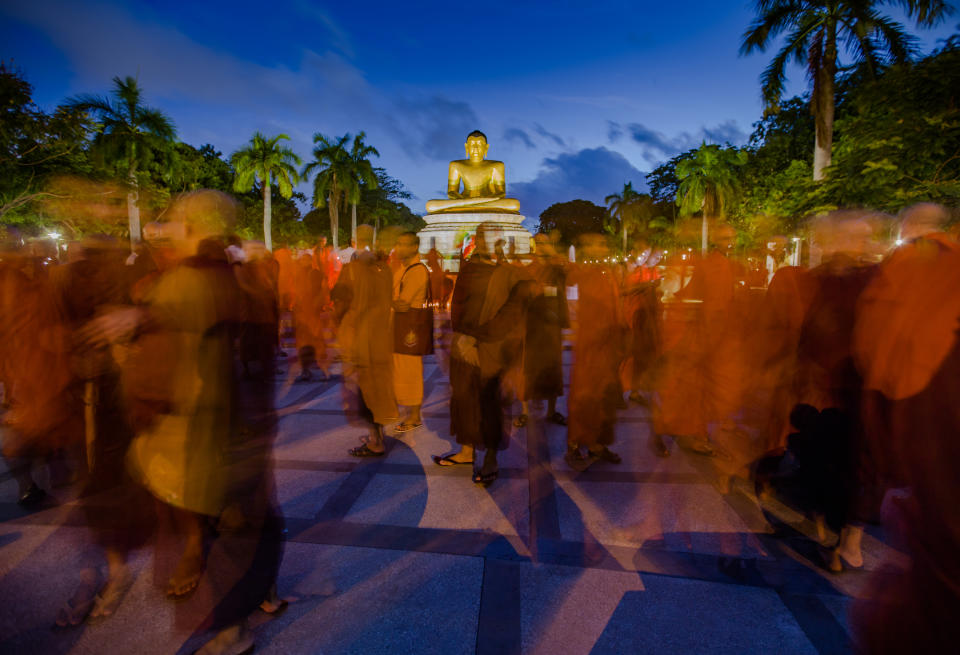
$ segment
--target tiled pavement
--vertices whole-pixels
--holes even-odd
[[[645,410],[635,407],[621,412],[616,449],[625,457],[622,466],[598,465],[579,475],[563,461],[564,428],[536,420],[512,434],[509,448],[500,456],[501,477],[489,490],[471,485],[469,467],[439,468],[429,458],[450,451],[447,378],[432,356],[426,362],[425,426],[399,439],[389,438],[386,458],[358,461],[346,454],[363,432],[343,419],[337,381],[295,386],[278,380],[280,432],[275,448],[276,480],[289,534],[279,581],[281,594],[296,599],[285,613],[272,621],[256,616],[257,653],[748,653],[846,652],[851,648],[847,611],[852,598],[863,592],[865,577],[888,550],[874,529],[865,538],[866,570],[831,577],[816,568],[814,550],[798,534],[810,526],[784,508],[776,508],[785,535],[775,535],[752,493],[742,485],[725,497],[715,490],[710,461],[672,447],[672,457],[659,460],[647,448],[649,429]],[[138,553],[133,565],[139,575],[117,616],[101,624],[67,631],[50,630],[55,612],[76,585],[79,566],[89,554],[86,532],[69,502],[28,515],[14,504],[15,486],[7,473],[0,476],[0,653],[188,653],[203,641],[190,625],[180,625],[152,581],[149,549]]]

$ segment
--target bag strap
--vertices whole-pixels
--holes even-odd
[[[403,280],[408,271],[419,265],[424,267],[427,272],[427,278],[425,298],[425,302],[428,306],[433,303],[432,292],[430,281],[430,269],[422,262],[417,262],[412,264],[405,269],[401,276],[399,288],[401,293],[403,288]]]

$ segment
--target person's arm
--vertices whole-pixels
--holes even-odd
[[[422,308],[426,301],[427,285],[430,283],[426,267],[420,264],[416,264],[406,270],[402,277],[398,294],[394,302],[394,309],[399,312],[405,312],[412,308]]]
[[[479,342],[492,342],[504,339],[519,326],[523,324],[523,320],[527,305],[534,293],[535,283],[531,280],[520,280],[512,288],[507,300],[495,315],[471,333]]]

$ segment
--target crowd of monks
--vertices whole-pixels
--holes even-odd
[[[626,257],[613,255],[605,235],[580,235],[572,258],[553,235],[537,234],[532,254],[522,259],[506,253],[495,227],[481,225],[456,275],[447,274],[435,249],[421,262],[417,235],[359,228],[356,243],[339,253],[322,240],[309,250],[276,249],[228,236],[236,206],[216,192],[193,192],[174,201],[165,222],[149,224],[133,256],[107,237],[71,243],[64,254],[7,246],[0,260],[0,380],[4,387],[3,453],[20,486],[21,504],[43,506],[46,494],[33,477],[39,463],[48,464],[51,484],[75,483],[104,568],[92,563],[82,585],[60,609],[56,622],[64,627],[115,613],[130,583],[127,555],[154,535],[159,579],[188,622],[202,616],[214,637],[201,652],[225,652],[253,641],[244,623],[251,611],[280,612],[275,580],[282,553],[282,518],[277,508],[270,461],[277,419],[272,405],[277,382],[339,381],[346,415],[368,431],[351,456],[383,457],[388,427],[397,438],[422,426],[423,360],[398,346],[394,317],[412,310],[435,309],[439,331],[436,356],[449,377],[452,452],[433,456],[436,466],[471,466],[473,483],[489,487],[498,477],[498,453],[533,419],[566,427],[566,462],[574,472],[621,464],[617,443],[639,439],[663,459],[682,449],[710,464],[720,493],[747,488],[761,499],[774,496],[809,516],[822,549],[822,567],[833,572],[862,567],[864,526],[882,519],[897,548],[911,555],[912,566],[885,570],[874,594],[855,607],[860,641],[870,652],[939,649],[960,637],[954,617],[960,616],[960,478],[954,470],[960,458],[960,244],[946,230],[949,212],[936,204],[911,207],[894,222],[870,212],[834,212],[811,224],[817,261],[808,266],[785,265],[783,249],[769,252],[768,265],[754,266],[735,255],[733,229],[715,225],[707,253],[668,253],[640,246]],[[618,426],[617,414],[631,403],[645,408],[650,422],[641,429]],[[572,365],[565,379],[564,343],[572,343]],[[295,341],[296,357],[282,352],[290,335]]]

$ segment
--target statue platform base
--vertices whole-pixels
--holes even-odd
[[[457,272],[459,267],[459,251],[458,245],[463,239],[464,233],[468,233],[471,237],[475,234],[477,226],[482,223],[486,223],[506,241],[505,252],[520,255],[529,255],[531,234],[522,224],[525,217],[519,214],[510,213],[468,212],[426,214],[423,218],[428,225],[417,234],[420,238],[420,254],[425,255],[431,248],[435,248],[444,256],[444,269],[449,272]]]

